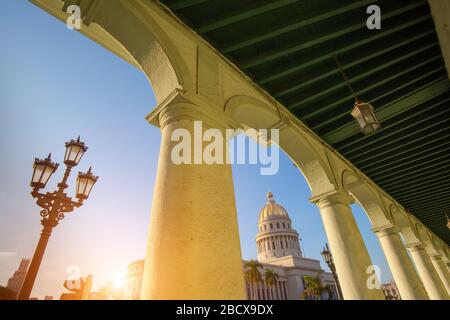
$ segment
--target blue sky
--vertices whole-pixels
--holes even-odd
[[[0,36],[3,44],[0,53],[0,151],[2,158],[0,169],[0,252],[12,254],[0,254],[0,285],[4,285],[17,267],[22,257],[31,257],[38,239],[40,230],[39,210],[29,193],[29,183],[34,157],[44,157],[51,151],[55,161],[62,163],[65,141],[80,135],[90,149],[74,172],[86,170],[92,164],[94,173],[101,176],[90,198],[83,207],[68,215],[54,231],[49,243],[32,296],[60,295],[67,268],[72,265],[79,266],[82,275],[94,274],[94,287],[125,274],[128,262],[144,257],[151,202],[160,142],[160,130],[148,124],[144,118],[155,106],[155,100],[149,83],[141,72],[79,33],[67,29],[65,25],[25,0],[0,1]],[[321,260],[322,267],[326,268],[319,254],[326,238],[317,207],[309,202],[310,193],[305,180],[286,155],[281,154],[279,173],[273,176],[261,176],[257,165],[234,165],[233,169],[243,258],[256,258],[255,238],[259,210],[265,203],[265,194],[269,188],[275,195],[276,200],[287,209],[302,240],[305,256]],[[391,280],[391,275],[377,239],[370,230],[370,224],[364,212],[354,204],[353,210],[373,263],[380,266],[383,283]],[[62,173],[62,166],[47,187],[54,188]],[[72,174],[71,185],[75,182]]]

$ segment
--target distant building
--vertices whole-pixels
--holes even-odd
[[[271,287],[267,287],[263,280],[256,285],[247,283],[247,298],[254,300],[298,300],[303,298],[302,294],[305,288],[304,276],[316,276],[319,272],[322,285],[327,289],[319,299],[340,299],[334,279],[331,273],[326,272],[322,269],[318,260],[304,257],[299,242],[299,233],[292,227],[292,223],[286,210],[274,201],[273,194],[269,192],[267,196],[267,204],[260,210],[258,226],[259,231],[256,237],[257,253],[258,260],[263,267],[259,270],[263,279],[265,270],[271,269],[277,273],[278,281]],[[140,299],[144,267],[144,260],[136,260],[129,265],[125,289],[124,299],[130,299],[135,300]],[[257,294],[253,297],[252,292]]]
[[[299,235],[297,231],[293,229],[291,220],[287,212],[284,207],[275,202],[273,195],[270,191],[267,195],[267,200],[266,205],[260,210],[258,225],[258,232],[256,236],[257,254],[258,260],[262,265],[260,272],[264,279],[265,270],[270,269],[276,272],[279,278],[273,287],[267,287],[264,281],[257,284],[253,284],[247,283],[247,296],[253,300],[297,300],[302,299],[302,295],[305,288],[304,276],[315,276],[321,273],[320,277],[322,284],[328,290],[322,294],[321,299],[339,299],[338,291],[333,277],[331,273],[326,272],[322,269],[318,260],[304,257],[299,242]],[[257,293],[254,297],[252,293]]]
[[[44,300],[52,300],[55,298],[52,296],[45,296]]]
[[[381,288],[386,299],[387,300],[401,300],[401,297],[395,282],[393,281],[389,282],[391,283],[383,284],[382,283]]]
[[[144,259],[140,259],[142,260],[137,260],[131,263],[128,267],[128,269],[124,291],[124,300],[139,300],[140,298],[142,285],[144,266]]]
[[[14,273],[12,277],[8,280],[7,284],[7,288],[13,291],[18,295],[19,292],[25,279],[28,268],[29,267],[30,259],[25,258],[21,260],[19,267]]]

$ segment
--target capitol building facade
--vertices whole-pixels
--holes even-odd
[[[296,300],[303,299],[303,293],[306,285],[305,276],[315,276],[319,275],[323,286],[328,289],[322,293],[321,299],[340,299],[334,278],[331,273],[326,272],[322,269],[318,260],[304,257],[300,245],[298,232],[293,228],[291,220],[287,211],[275,201],[273,194],[268,192],[266,205],[259,212],[258,231],[256,236],[257,260],[260,265],[259,271],[263,280],[256,283],[247,282],[247,298],[255,300]],[[145,260],[141,259],[133,262],[129,265],[124,294],[124,298],[134,300],[140,298]],[[264,273],[269,269],[276,273],[278,277],[274,284],[268,286],[264,280]]]

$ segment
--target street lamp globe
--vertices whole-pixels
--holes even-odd
[[[32,177],[30,185],[35,189],[39,189],[45,187],[52,174],[57,170],[59,164],[55,163],[51,161],[51,155],[50,153],[46,159],[41,159],[35,158]]]
[[[380,128],[380,124],[375,115],[373,106],[371,104],[360,101],[356,101],[353,109],[351,114],[357,121],[359,126],[362,133],[366,135],[370,134],[374,132]]]
[[[94,176],[91,171],[91,166],[88,171],[85,173],[79,172],[77,179],[76,196],[77,198],[81,200],[85,200],[88,198],[91,191],[98,178],[98,176]]]
[[[66,142],[66,150],[64,158],[64,163],[68,166],[77,166],[80,161],[83,155],[87,150],[88,149],[82,141],[80,141],[80,137],[78,137],[77,140],[71,140],[68,142]]]

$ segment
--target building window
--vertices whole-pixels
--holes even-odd
[[[283,223],[283,228],[286,228],[286,226],[284,222]]]
[[[270,228],[272,231],[273,227],[273,224],[271,222],[270,224]]]
[[[278,222],[277,224],[277,228],[279,229],[280,228],[280,224]]]
[[[280,243],[281,249],[284,249],[283,242],[281,240]]]
[[[272,242],[272,249],[275,250],[275,242]]]

